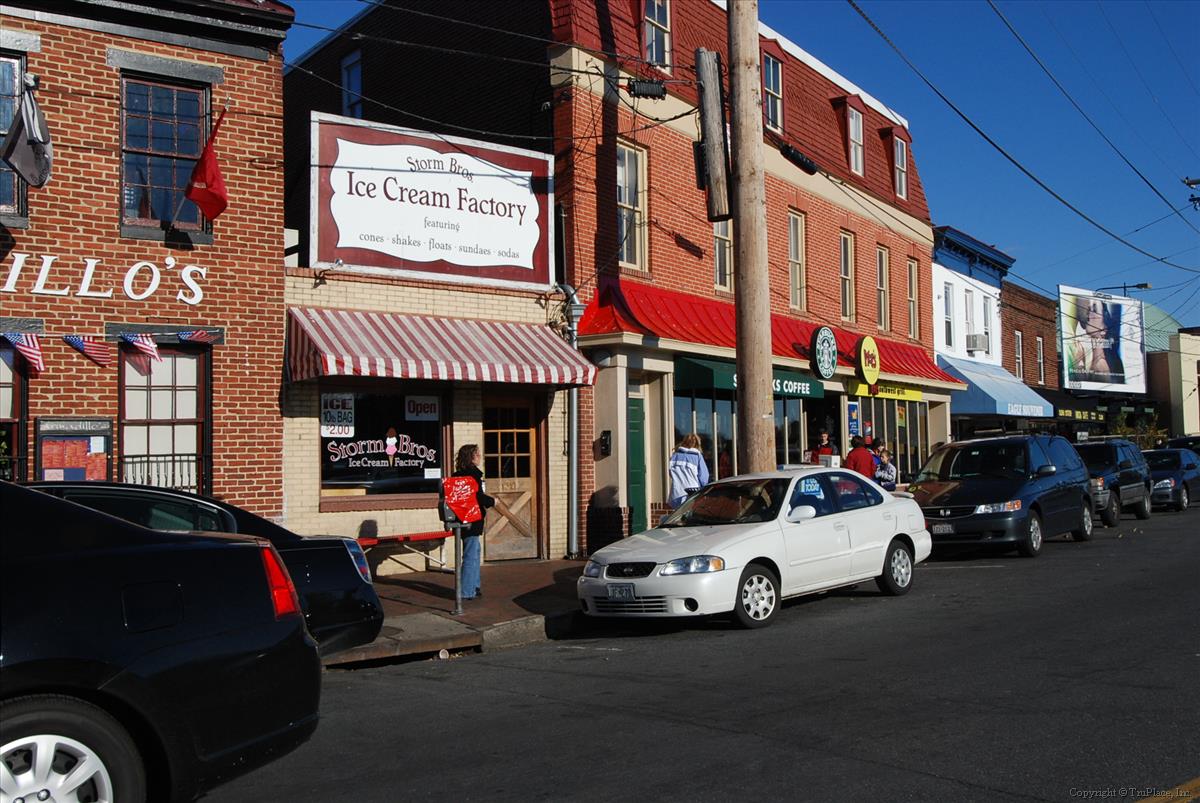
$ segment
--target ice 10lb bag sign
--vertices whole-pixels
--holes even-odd
[[[541,153],[315,113],[312,117],[313,149],[313,215],[310,254],[312,265],[325,268],[340,260],[339,271],[407,276],[464,283],[544,288],[549,285],[552,244],[550,178],[553,158]]]

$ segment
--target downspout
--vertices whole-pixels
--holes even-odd
[[[573,559],[579,557],[579,434],[579,392],[577,386],[572,385],[568,390],[568,532],[567,558]],[[581,306],[577,299],[575,289],[569,284],[564,282],[557,285],[565,296],[565,316],[567,323],[568,343],[574,349],[578,350],[577,312]]]

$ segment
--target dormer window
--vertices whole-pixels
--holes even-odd
[[[764,117],[767,127],[777,131],[782,130],[783,113],[782,68],[780,61],[768,54],[763,53],[763,60]]]
[[[894,165],[894,182],[895,192],[898,198],[907,199],[908,183],[908,150],[906,141],[897,137],[893,141]]]
[[[644,35],[645,58],[647,62],[665,70],[670,68],[670,30],[668,0],[645,0]]]
[[[851,171],[859,175],[864,175],[864,152],[863,115],[860,110],[848,105],[847,110],[847,120],[849,164]]]

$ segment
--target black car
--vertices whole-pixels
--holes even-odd
[[[1040,553],[1045,538],[1068,532],[1081,541],[1092,537],[1093,515],[1087,472],[1076,450],[1065,438],[1039,435],[990,438],[951,443],[934,453],[907,489],[921,506],[935,548],[951,545],[999,546],[1017,549],[1023,556],[1032,557]]]
[[[1151,500],[1154,505],[1170,506],[1179,511],[1187,510],[1192,499],[1200,497],[1200,455],[1189,449],[1177,449],[1169,448],[1144,451],[1144,456],[1149,466],[1153,483]]]
[[[1077,444],[1076,449],[1086,464],[1091,478],[1091,487],[1094,506],[1106,526],[1116,526],[1123,510],[1133,510],[1140,520],[1151,516],[1151,484],[1150,470],[1139,448],[1130,441],[1116,438],[1093,442]]]
[[[308,739],[317,726],[322,671],[317,646],[306,629],[292,581],[277,551],[266,540],[238,535],[152,531],[31,489],[0,482],[0,658],[0,785],[4,801],[87,800],[127,803],[188,799],[290,751]]]
[[[170,531],[210,531],[250,535],[268,539],[279,552],[296,584],[308,628],[325,656],[374,641],[382,627],[383,609],[371,580],[369,566],[357,540],[338,536],[303,537],[245,510],[220,501],[177,490],[128,484],[99,482],[35,482],[30,487],[109,514],[153,530]]]

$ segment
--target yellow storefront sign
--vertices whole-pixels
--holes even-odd
[[[918,389],[902,385],[886,383],[878,383],[873,386],[876,392],[872,392],[872,386],[858,380],[850,380],[847,386],[849,395],[864,397],[871,397],[907,401],[921,401],[924,393]]]

